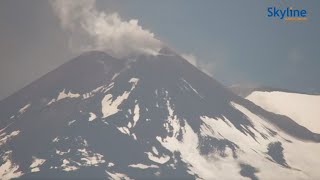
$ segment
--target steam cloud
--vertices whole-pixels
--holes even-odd
[[[155,38],[154,34],[148,30],[144,29],[138,24],[138,20],[134,19],[127,21],[123,21],[117,13],[106,14],[105,12],[99,12],[96,8],[96,0],[77,0],[73,1],[65,0],[52,0],[51,3],[54,11],[60,20],[62,28],[68,32],[70,36],[69,43],[70,48],[75,51],[102,50],[116,57],[122,58],[140,54],[149,54],[156,55],[163,45],[159,40]]]
[[[199,69],[203,72],[212,77],[213,77],[213,73],[212,73],[215,67],[213,63],[209,63],[209,62],[206,63],[198,60],[195,55],[191,54],[182,54],[181,56],[185,59],[190,63]]]

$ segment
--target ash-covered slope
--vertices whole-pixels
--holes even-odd
[[[33,105],[40,105],[37,107],[33,106],[33,108],[39,109],[43,108],[43,104],[47,104],[51,99],[56,98],[61,90],[65,89],[72,92],[76,92],[81,94],[92,91],[96,87],[100,86],[104,84],[109,84],[112,77],[115,73],[120,71],[124,66],[125,61],[116,59],[102,52],[95,51],[86,53],[64,64],[55,70],[45,75],[19,91],[0,102],[0,128],[2,128],[12,121],[11,115],[16,113],[17,109],[22,108],[33,101]]]
[[[46,177],[57,178],[80,177],[84,178],[137,179],[163,178],[206,179],[237,179],[247,177],[254,179],[263,178],[320,178],[320,173],[314,168],[320,165],[319,161],[315,158],[320,149],[319,136],[287,117],[266,111],[253,103],[234,94],[215,80],[203,73],[176,54],[168,49],[162,49],[158,56],[141,56],[126,61],[113,58],[101,52],[86,53],[53,71],[0,103],[1,111],[0,150],[0,174],[4,180],[13,177],[25,178]]]

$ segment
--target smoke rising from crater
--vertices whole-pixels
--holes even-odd
[[[151,54],[155,55],[162,48],[162,43],[157,39],[156,39],[154,34],[148,30],[142,28],[138,23],[138,19],[132,19],[128,21],[124,21],[117,13],[109,13],[98,11],[96,7],[96,0],[79,0],[75,1],[57,0],[52,0],[51,4],[55,13],[60,20],[62,28],[69,33],[69,47],[75,52],[79,52],[91,50],[102,50],[116,57],[121,58],[141,54]]]

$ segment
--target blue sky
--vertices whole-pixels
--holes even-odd
[[[127,17],[139,19],[142,25],[152,30],[161,39],[182,53],[193,53],[199,60],[215,64],[212,72],[214,77],[228,85],[240,83],[265,85],[304,91],[320,91],[320,70],[320,36],[319,32],[320,28],[320,1],[219,1],[208,1],[162,1],[154,2],[136,1],[122,6],[122,4],[115,6],[121,14]],[[276,19],[267,17],[267,8],[272,6],[281,7],[291,6],[298,9],[306,9],[308,12],[308,20],[301,22],[286,22]],[[101,6],[107,5],[107,2],[102,2]]]
[[[97,0],[97,8],[108,13],[117,12],[124,20],[138,19],[140,25],[154,33],[156,37],[177,51],[184,54],[192,54],[209,69],[212,76],[228,86],[235,84],[268,86],[308,92],[320,92],[320,58],[320,37],[319,33],[320,27],[320,1],[314,0],[299,1],[295,0],[269,1],[253,1],[249,0],[239,1],[213,1],[209,0],[197,1],[178,0],[150,1],[137,0],[133,1],[121,0],[114,1],[108,0]],[[68,34],[60,27],[59,22],[48,2],[37,0],[29,0],[24,1],[14,0],[0,2],[0,36],[1,40],[0,45],[0,99],[6,97],[24,86],[77,55],[68,49]],[[284,7],[291,6],[297,9],[306,9],[308,13],[308,20],[299,22],[289,22],[267,17],[267,10],[269,6]]]

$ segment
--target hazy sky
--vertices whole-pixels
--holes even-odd
[[[109,13],[117,12],[125,20],[138,19],[140,25],[154,33],[156,37],[174,49],[181,53],[194,56],[216,79],[229,86],[233,84],[262,85],[309,92],[313,91],[320,92],[320,10],[320,0],[309,0],[299,1],[295,0],[269,1],[254,1],[250,0],[238,1],[221,1],[205,0],[201,1],[173,0],[151,1],[143,0],[97,0],[97,9]],[[6,97],[79,54],[69,48],[69,34],[61,28],[59,20],[53,11],[50,3],[42,0],[1,0],[0,6],[0,100]],[[287,22],[267,17],[267,9],[271,6],[284,7],[291,6],[298,9],[306,9],[308,13],[308,20],[299,22]]]

